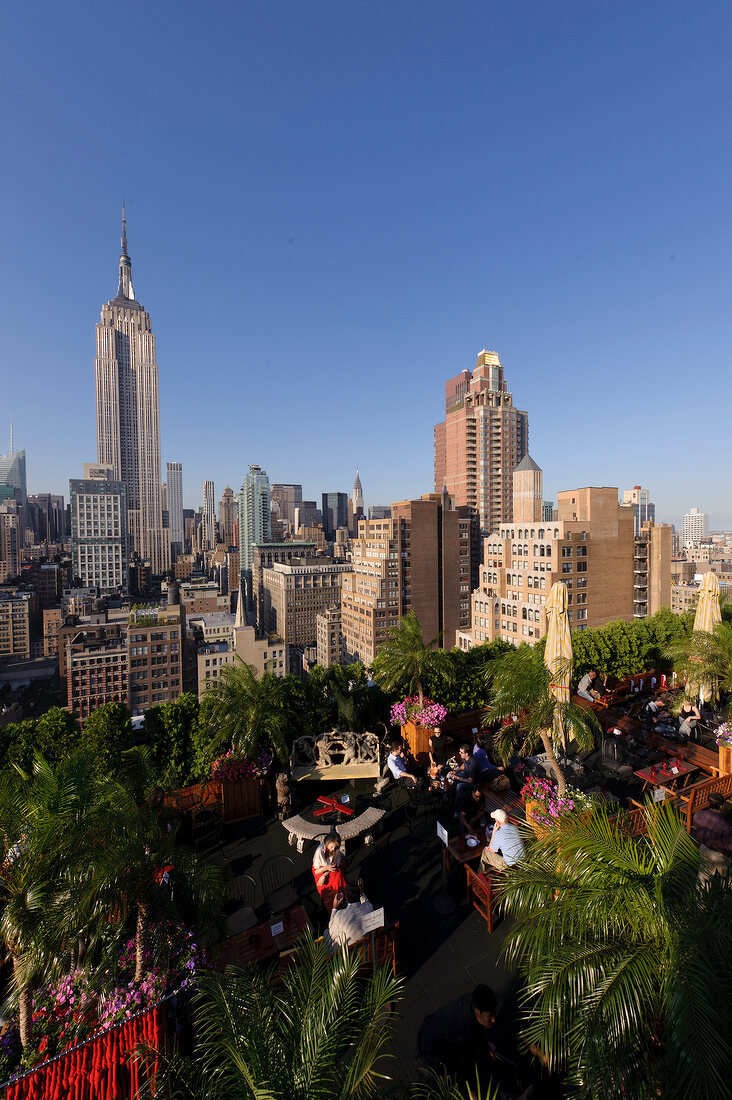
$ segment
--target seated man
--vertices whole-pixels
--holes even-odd
[[[699,845],[703,863],[702,874],[727,873],[732,866],[732,802],[725,802],[723,794],[712,792],[709,796],[709,804],[707,808],[696,812],[693,817],[693,825],[696,839]]]
[[[648,732],[666,733],[675,732],[676,726],[670,714],[663,709],[662,705],[653,698],[645,706],[646,726]]]
[[[495,823],[491,830],[490,826],[486,826],[486,837],[489,841],[489,845],[483,850],[479,866],[479,872],[484,874],[491,867],[498,870],[503,870],[515,864],[524,857],[525,851],[522,837],[518,827],[510,821],[507,813],[503,808],[492,811],[491,816]]]
[[[423,774],[416,761],[407,758],[402,739],[396,737],[391,743],[391,750],[387,760],[387,765],[394,779],[401,782],[406,782],[418,786],[422,786]]]
[[[471,746],[467,743],[463,743],[460,747],[460,766],[449,774],[449,781],[455,785],[455,800],[456,812],[462,819],[463,824],[468,826],[466,814],[472,810],[472,791],[480,786],[481,770],[479,760],[473,755]]]
[[[497,785],[497,789],[506,789],[509,785],[508,781],[504,774],[505,770],[504,767],[493,764],[484,748],[477,741],[473,748],[473,757],[478,761],[480,769],[480,783],[487,781],[491,783],[497,780],[502,779],[501,783]]]
[[[601,692],[596,689],[594,685],[598,678],[598,674],[596,670],[592,669],[582,677],[578,685],[577,692],[577,696],[590,702],[595,702],[601,698]]]
[[[417,1037],[417,1064],[422,1068],[440,1074],[444,1071],[462,1085],[467,1083],[474,1088],[477,1065],[492,1057],[493,1049],[488,1039],[487,1032],[495,1023],[497,1001],[494,991],[486,985],[477,985],[471,994],[467,994],[450,1003],[424,1019]]]
[[[357,887],[348,883],[344,897],[343,893],[337,893],[334,899],[334,905],[324,940],[329,951],[333,953],[345,942],[349,947],[364,938],[363,921],[366,916],[374,911],[374,907],[363,892],[363,880],[359,879]]]

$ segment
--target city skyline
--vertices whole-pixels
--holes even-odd
[[[13,162],[0,187],[8,211],[2,279],[4,403],[28,460],[28,492],[64,493],[94,452],[89,318],[105,298],[122,196],[127,197],[140,295],[155,318],[159,362],[162,462],[182,461],[185,505],[198,507],[203,480],[237,489],[250,463],[263,465],[273,482],[301,482],[307,499],[349,488],[359,468],[367,506],[411,498],[432,490],[432,426],[443,417],[444,380],[472,368],[482,347],[500,355],[517,407],[530,413],[529,451],[544,471],[547,498],[576,485],[649,488],[659,519],[677,524],[692,506],[710,514],[711,529],[732,529],[732,505],[714,471],[723,466],[724,408],[730,395],[729,234],[726,199],[731,153],[717,136],[729,111],[728,57],[731,29],[722,4],[644,6],[567,3],[557,12],[520,4],[450,15],[437,5],[405,5],[396,11],[329,5],[307,15],[292,4],[201,20],[192,5],[181,4],[173,29],[163,13],[145,9],[146,47],[128,58],[126,110],[110,120],[108,105],[117,93],[112,12],[93,22],[51,11],[41,27],[21,10],[9,13],[5,100],[21,82],[27,92],[1,125]],[[347,430],[355,408],[369,434]],[[334,450],[311,442],[335,438]]]

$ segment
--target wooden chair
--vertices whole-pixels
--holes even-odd
[[[263,894],[272,916],[292,907],[298,903],[298,897],[293,886],[294,864],[293,860],[287,856],[274,856],[267,860],[261,870],[260,878]]]
[[[469,865],[465,863],[468,899],[485,921],[489,933],[493,933],[494,927],[492,904],[493,900],[492,893],[492,874],[484,875],[473,870]]]
[[[388,965],[395,977],[397,970],[397,936],[400,922],[396,922],[392,925],[382,927],[369,934],[361,940],[349,947],[349,955],[361,954],[359,972],[368,973],[381,966]]]

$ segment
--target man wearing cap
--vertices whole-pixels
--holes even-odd
[[[490,814],[495,823],[490,834],[489,844],[482,852],[479,868],[480,873],[485,873],[490,867],[502,871],[515,864],[524,857],[525,851],[523,841],[517,826],[509,821],[508,815],[504,809],[497,809]],[[489,827],[486,827],[486,838],[489,839]]]

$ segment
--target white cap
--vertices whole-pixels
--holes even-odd
[[[490,816],[495,820],[503,824],[508,823],[508,815],[504,809],[498,809],[491,812]]]

